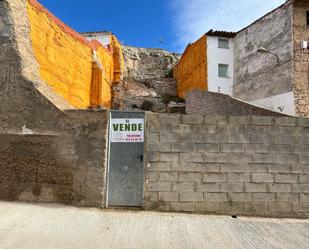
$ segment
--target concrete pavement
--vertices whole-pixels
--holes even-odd
[[[92,249],[96,248],[109,249],[203,249],[211,248],[216,249],[245,249],[249,248],[274,249],[309,249],[309,220],[246,218],[233,219],[229,217],[219,216],[190,215],[186,214],[144,212],[90,209],[51,205],[16,203],[0,202],[0,248],[19,249]]]

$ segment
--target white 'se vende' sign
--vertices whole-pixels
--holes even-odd
[[[137,119],[131,118],[129,119],[111,119],[111,142],[118,143],[124,143],[129,142],[127,143],[136,142],[144,142],[144,119]]]

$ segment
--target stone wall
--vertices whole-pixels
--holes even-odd
[[[105,178],[106,141],[107,119],[107,112],[77,111],[69,111],[64,120],[58,120],[63,123],[63,130],[56,132],[33,130],[35,134],[29,135],[13,132],[0,133],[0,169],[1,173],[0,182],[0,199],[11,200],[49,202],[70,204],[80,206],[88,206],[103,207],[105,198],[104,192]]]
[[[282,117],[248,116],[240,117],[187,115],[157,114],[148,113],[147,118],[147,133],[148,139],[147,146],[148,158],[146,171],[145,206],[146,210],[177,211],[220,214],[265,216],[278,217],[309,217],[309,119]]]
[[[221,93],[194,90],[187,93],[186,98],[186,113],[191,114],[220,115],[227,115],[236,116],[251,115],[274,116],[282,116],[283,114],[275,112],[270,111],[262,108],[243,101]]]
[[[293,57],[292,34],[292,4],[289,2],[286,4],[266,15],[238,33],[234,39],[234,84],[233,95],[237,98],[247,101],[251,101],[281,94],[293,91],[292,80],[293,82],[293,67],[292,63]],[[276,57],[272,55],[263,53],[258,53],[256,49],[263,47],[270,51],[278,55],[280,59],[280,65],[277,65]]]
[[[40,77],[38,67],[33,52],[31,44],[29,23],[27,19],[26,1],[14,0],[6,1],[0,1],[0,123],[0,168],[1,172],[0,183],[0,198],[11,200],[60,202],[77,205],[102,207],[104,200],[104,194],[106,150],[106,143],[108,116],[105,111],[75,110],[62,98],[55,94]],[[33,135],[22,135],[22,129],[24,125],[33,131]]]
[[[309,117],[309,56],[308,49],[301,49],[301,41],[308,41],[309,37],[309,29],[307,25],[306,15],[306,11],[309,11],[309,2],[305,0],[298,0],[293,2],[293,38],[294,60],[294,91],[295,99],[296,113],[300,116]]]

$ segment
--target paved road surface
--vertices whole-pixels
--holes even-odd
[[[203,249],[209,248],[214,249],[242,249],[252,248],[271,249],[275,248],[282,249],[288,248],[293,249],[309,249],[309,220],[295,220],[289,219],[285,220],[252,218],[243,218],[233,219],[229,217],[179,214],[168,214],[148,212],[118,211],[109,210],[85,209],[55,205],[47,205],[0,202],[0,248],[20,249],[92,249],[96,248],[105,249]]]

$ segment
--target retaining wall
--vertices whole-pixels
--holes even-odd
[[[147,210],[175,211],[221,214],[227,214],[282,217],[309,217],[309,119],[282,117],[249,116],[239,117],[159,114],[147,114],[147,131],[148,139],[147,146],[148,158],[146,170],[145,206]]]

